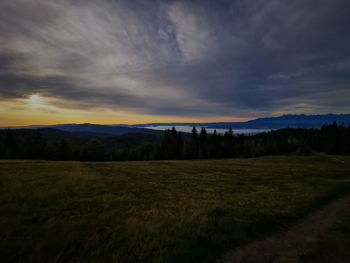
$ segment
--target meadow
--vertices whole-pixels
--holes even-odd
[[[350,156],[317,155],[308,157],[280,156],[242,159],[122,162],[28,161],[0,161],[0,262],[150,262],[154,263],[177,262],[214,262],[222,252],[286,229],[297,220],[347,192],[350,188]]]

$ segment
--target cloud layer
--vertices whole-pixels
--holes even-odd
[[[346,0],[269,0],[204,0],[200,1],[110,0],[93,1],[89,0],[13,0],[0,2],[0,100],[5,101],[29,97],[32,93],[59,100],[58,107],[90,111],[96,108],[130,112],[137,114],[183,116],[189,117],[210,116],[256,117],[284,113],[309,113],[350,112],[350,36],[348,32],[350,3]]]

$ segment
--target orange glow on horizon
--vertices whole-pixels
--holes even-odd
[[[132,110],[122,109],[117,110],[98,108],[93,108],[79,109],[71,108],[72,104],[68,101],[64,101],[54,98],[50,98],[37,94],[32,94],[26,98],[7,100],[3,101],[0,107],[0,126],[4,127],[11,126],[44,125],[48,125],[72,123],[114,124],[136,124],[159,123],[171,123],[175,122],[190,123],[223,122],[241,122],[249,120],[249,118],[241,118],[225,116],[195,117],[169,116],[159,116],[134,112]]]
[[[0,119],[0,126],[16,126],[39,125],[49,125],[60,124],[75,123],[79,124],[80,123],[105,124],[105,125],[112,124],[136,124],[159,123],[173,123],[175,122],[192,123],[225,122],[243,122],[251,119],[245,118],[222,117],[194,118],[185,118],[177,116],[149,116],[145,117],[141,116],[129,116],[127,115],[123,118],[117,118],[102,116],[94,116],[90,118],[84,117],[61,115],[49,117],[50,116],[41,116],[38,114],[34,114],[29,117],[22,114],[20,115],[10,113]]]

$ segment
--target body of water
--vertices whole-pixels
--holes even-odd
[[[158,126],[154,125],[156,126],[148,126],[143,128],[146,128],[156,130],[163,130],[172,129],[172,127],[175,127],[177,131],[190,133],[192,130],[193,126]],[[270,131],[270,129],[233,129],[235,135],[236,134],[255,134]],[[222,134],[222,135],[228,130],[226,129],[216,129],[216,130],[218,134]],[[206,128],[207,133],[214,133],[214,131],[215,129],[211,128],[203,127]],[[197,130],[198,134],[199,133],[202,126],[196,126]]]

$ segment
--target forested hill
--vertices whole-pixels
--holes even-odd
[[[129,133],[115,136],[110,134],[103,133],[87,132],[77,131],[79,132],[69,132],[51,128],[40,128],[38,129],[16,129],[0,130],[0,158],[11,159],[38,159],[61,160],[83,160],[87,159],[100,160],[105,160],[110,153],[110,149],[117,149],[132,148],[149,143],[156,143],[161,140],[162,136],[143,133]]]
[[[83,124],[68,124],[50,125],[44,126],[46,125],[40,125],[17,127],[1,127],[2,130],[10,129],[13,130],[27,129],[25,130],[34,129],[42,129],[47,128],[47,129],[51,128],[57,130],[73,133],[78,133],[93,134],[101,136],[101,135],[110,136],[115,136],[132,133],[143,134],[155,135],[159,136],[163,135],[163,131],[148,129],[144,128],[130,127],[126,125],[115,126],[111,125],[104,125],[85,123]]]
[[[100,133],[78,132],[68,132],[51,128],[35,129],[4,130],[0,131],[0,159],[38,159],[61,160],[109,161],[142,160],[185,159],[252,157],[267,155],[290,154],[307,155],[316,152],[323,152],[329,154],[350,154],[350,127],[334,124],[324,126],[320,129],[287,128],[258,134],[253,136],[235,135],[231,128],[223,135],[215,133],[209,135],[204,127],[198,130],[194,127],[191,134],[178,133],[175,128],[163,132],[163,136],[157,136],[150,134],[125,134],[116,136]]]
[[[163,131],[154,130],[150,129],[120,126],[113,126],[103,125],[84,123],[86,124],[68,124],[56,125],[50,126],[53,128],[69,132],[76,132],[93,133],[97,133],[111,135],[121,135],[125,134],[136,133],[140,134],[141,133],[145,134],[158,135],[163,135]]]

